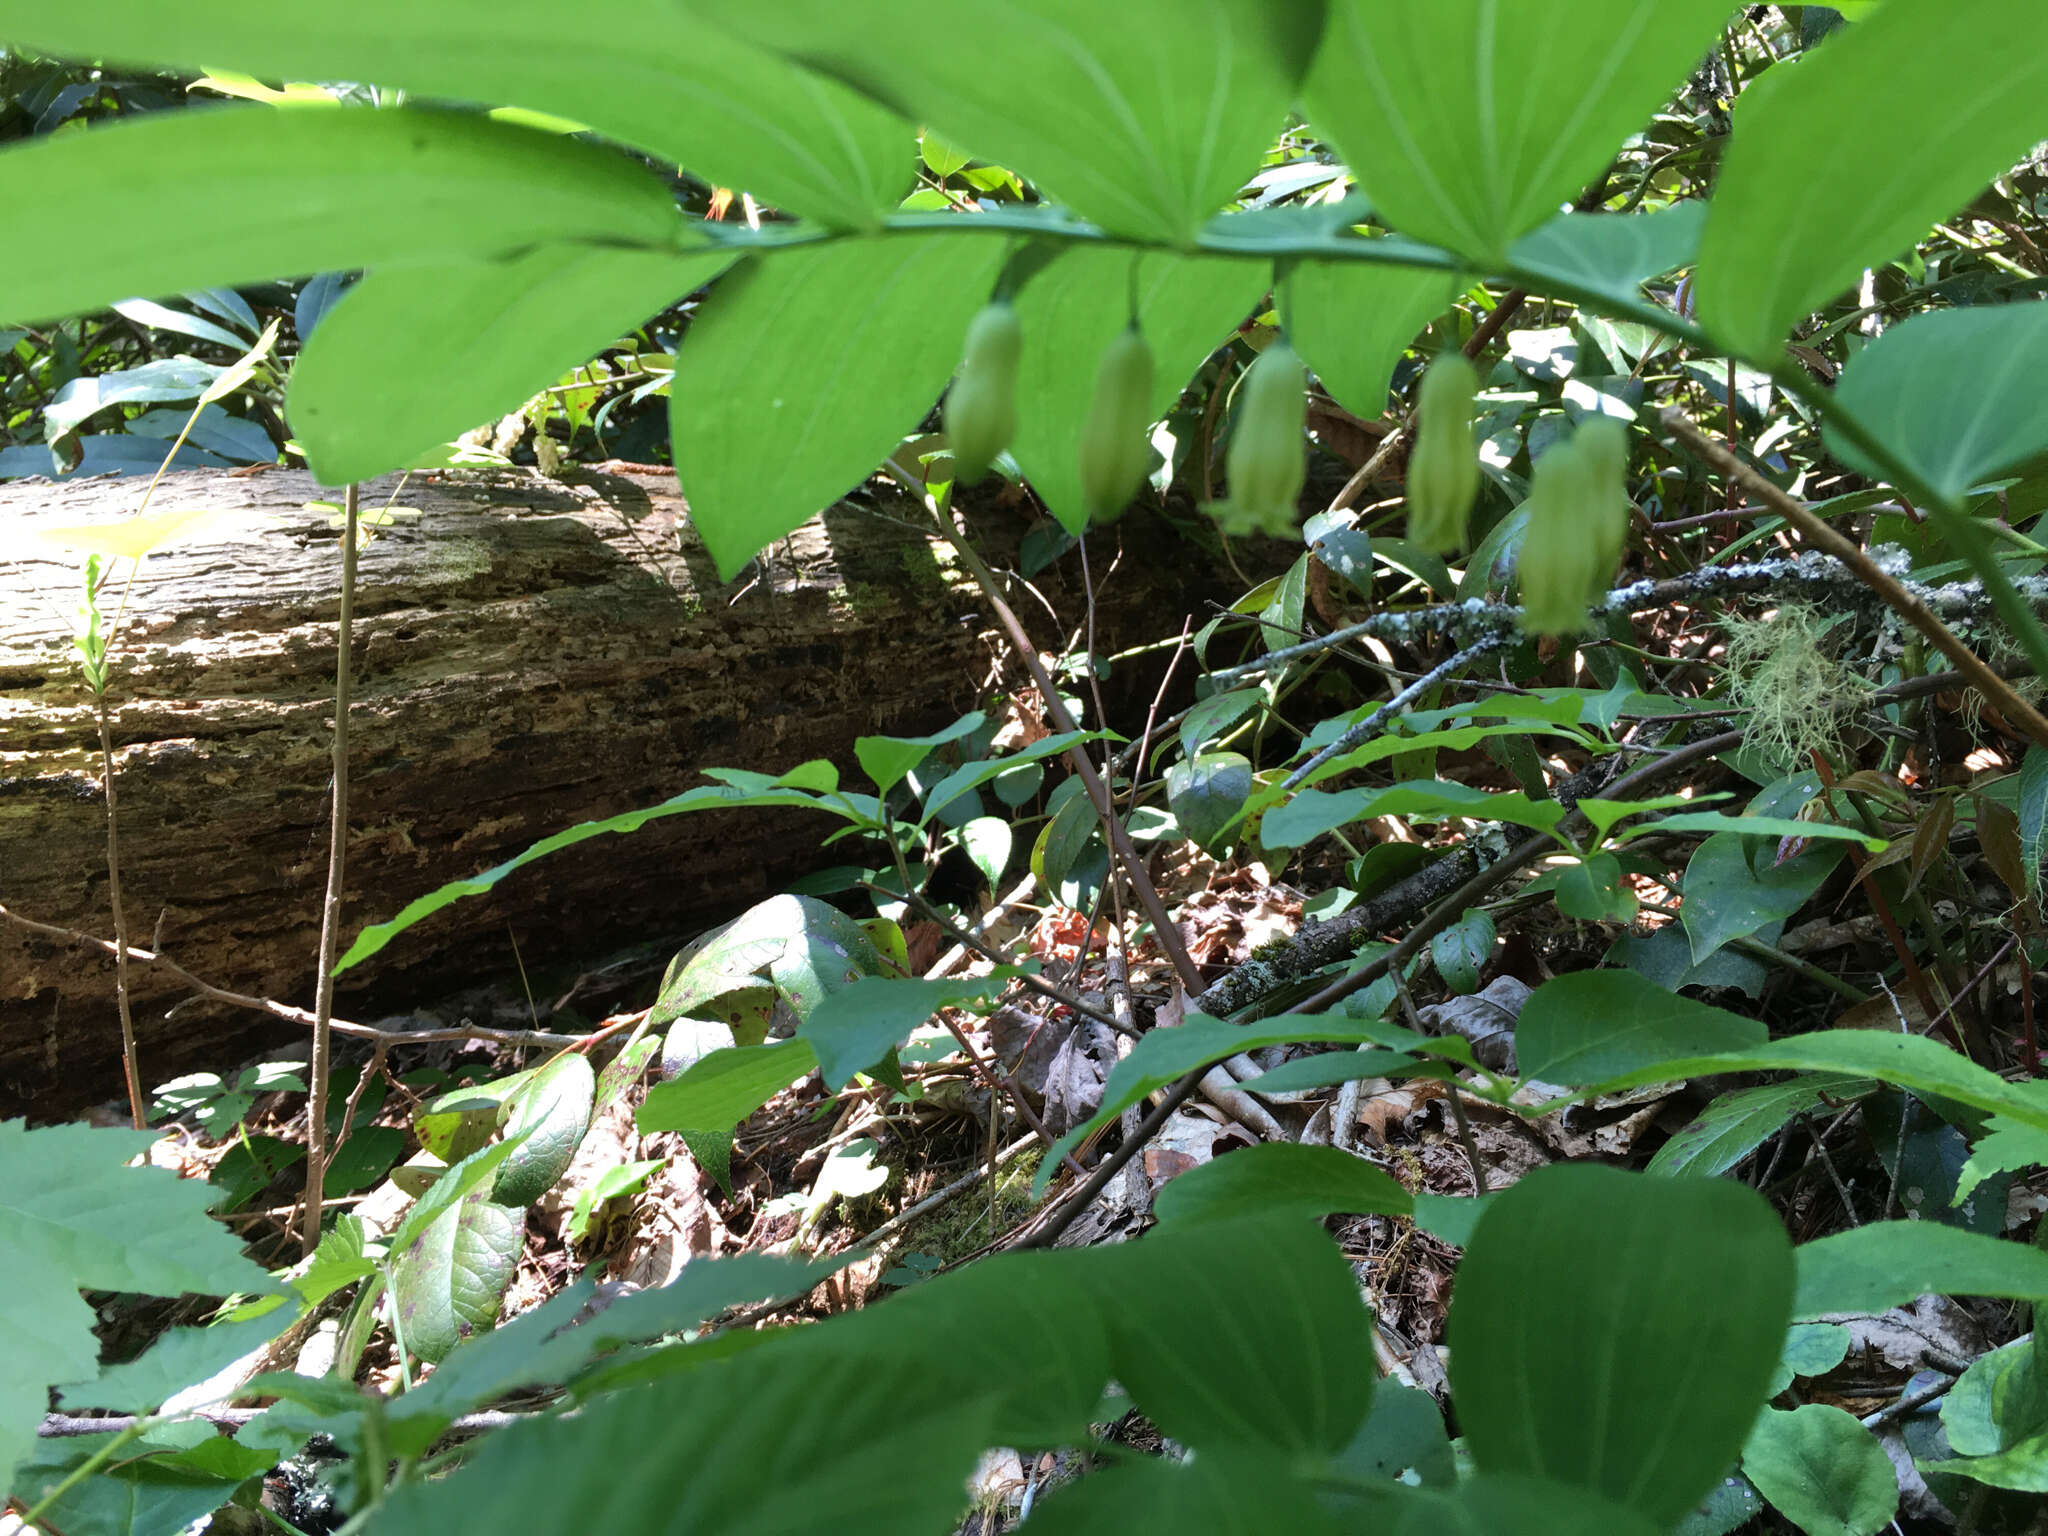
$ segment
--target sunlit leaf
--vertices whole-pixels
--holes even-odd
[[[1700,319],[1724,346],[1754,360],[1776,356],[1794,322],[1852,286],[1865,268],[1893,259],[2009,167],[2048,131],[2048,10],[2030,0],[1899,0],[1781,71],[1774,69],[1743,100],[1717,181],[1700,253],[1695,290]],[[1977,401],[1984,375],[1981,367],[1968,394]]]
[[[123,187],[122,216],[150,236],[16,247],[0,270],[0,313],[25,321],[72,314],[128,297],[433,257],[493,256],[552,239],[668,249],[681,244],[684,229],[664,181],[613,151],[474,117],[424,109],[341,110],[228,106],[201,111],[156,113],[111,126],[38,138],[0,151],[0,199],[62,222],[95,218],[105,186]]]
[[[676,253],[544,244],[503,260],[397,265],[371,273],[353,286],[321,323],[292,370],[287,403],[292,427],[320,481],[331,486],[359,481],[411,464],[426,450],[505,414],[657,312],[713,278],[732,260],[726,252]]]
[[[784,0],[771,7],[731,0],[690,0],[690,9],[851,82],[914,120],[932,125],[966,153],[1014,169],[1084,216],[1117,233],[1180,245],[1237,192],[1286,114],[1322,24],[1321,0],[1128,0],[1110,7],[1077,0],[954,0],[945,13],[946,27],[999,42],[1002,68],[966,68],[932,43],[933,14],[921,0],[867,0],[855,8],[830,0]]]
[[[1724,0],[1574,0],[1568,5],[1537,5],[1499,0],[1433,0],[1427,5],[1384,0],[1332,0],[1326,34],[1303,92],[1308,117],[1337,144],[1371,202],[1402,233],[1450,247],[1474,262],[1500,267],[1515,240],[1545,222],[1604,169],[1624,138],[1639,129],[1710,46],[1729,9]]]
[[[269,80],[371,81],[431,98],[524,108],[583,125],[687,167],[715,184],[749,189],[758,197],[837,227],[867,227],[893,207],[911,181],[911,125],[848,89],[689,18],[682,7],[631,0],[582,0],[571,29],[552,0],[361,0],[342,10],[280,9],[266,0],[215,0],[169,8],[140,0],[89,0],[61,7],[0,0],[0,36],[50,54],[148,66],[227,67]]]
[[[968,234],[915,239],[849,240],[791,250],[751,261],[726,276],[706,299],[679,355],[671,397],[672,447],[693,524],[728,579],[760,549],[838,499],[873,472],[932,407],[953,371],[968,320],[986,301],[1003,256],[1002,242]]]

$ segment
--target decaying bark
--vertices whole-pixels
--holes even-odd
[[[573,484],[522,477],[409,484],[399,499],[420,512],[382,531],[363,554],[358,582],[347,934],[445,881],[492,866],[552,830],[668,798],[717,765],[778,772],[815,756],[835,759],[853,780],[857,735],[929,731],[972,705],[995,660],[994,641],[946,550],[909,527],[910,503],[844,504],[804,527],[734,583],[720,583],[668,478],[591,475]],[[302,1004],[311,998],[324,841],[339,556],[329,513],[304,506],[322,493],[304,474],[171,476],[153,506],[232,508],[245,538],[210,534],[153,555],[127,595],[110,682],[129,923],[135,938],[218,985]],[[546,965],[698,930],[846,852],[818,848],[830,826],[806,812],[684,815],[558,854],[430,920],[342,979],[338,1009],[363,1019],[490,977],[525,969],[544,998]],[[68,641],[80,587],[77,557],[22,535],[132,510],[139,479],[0,487],[0,903],[42,922],[107,932],[103,807],[92,705]],[[118,1045],[110,961],[0,924],[0,1112],[52,1113],[114,1092]],[[146,1084],[225,1060],[276,1028],[258,1016],[172,1005],[185,995],[143,970],[136,1003]],[[1171,630],[1208,595],[1178,562],[1137,559],[1135,550],[1103,594],[1096,644],[1103,653]],[[1020,520],[995,511],[975,517],[994,555],[1014,547]],[[1078,624],[1080,597],[1049,574],[1037,583]],[[366,512],[393,494],[393,481],[364,488]]]

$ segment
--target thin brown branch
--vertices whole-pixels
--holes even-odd
[[[558,1047],[582,1044],[587,1037],[536,1031],[511,1031],[469,1027],[426,1030],[387,1030],[332,1017],[328,1024],[333,1033],[390,1044],[470,1041],[508,1046]],[[131,945],[125,949],[127,959],[170,975],[207,1000],[263,1013],[310,1028],[315,1018],[314,1012],[268,998],[236,992],[206,982],[163,954]],[[121,950],[111,941],[80,931],[37,921],[0,905],[0,919],[24,930],[119,957]]]
[[[342,917],[348,820],[348,721],[352,689],[352,623],[360,500],[359,486],[352,482],[345,488],[341,580],[338,604],[330,820],[330,847],[319,942],[313,1029],[303,1249],[309,1256],[319,1244],[323,1205],[324,1181],[328,1151],[326,1117],[331,1067],[331,1020],[334,990],[333,972]]]

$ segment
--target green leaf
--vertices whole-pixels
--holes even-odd
[[[1013,831],[1010,823],[997,816],[982,816],[968,822],[959,829],[960,847],[991,889],[997,888],[1008,866],[1013,850]]]
[[[1236,752],[1210,752],[1171,766],[1165,780],[1169,807],[1184,834],[1196,844],[1206,847],[1234,823],[1250,795],[1253,781],[1251,760]]]
[[[135,1359],[109,1367],[93,1382],[63,1389],[62,1398],[67,1409],[94,1408],[131,1413],[152,1413],[170,1398],[202,1382],[278,1336],[302,1314],[298,1306],[284,1304],[239,1321],[223,1321],[207,1327],[181,1327],[168,1330]]]
[[[675,1079],[654,1085],[636,1115],[636,1124],[644,1134],[661,1130],[729,1132],[776,1094],[816,1069],[816,1059],[808,1040],[794,1039],[759,1046],[731,1047],[711,1052]]]
[[[1891,1521],[1899,1503],[1899,1485],[1890,1457],[1872,1434],[1848,1412],[1830,1405],[1809,1404],[1789,1412],[1766,1409],[1742,1454],[1742,1470],[1777,1510],[1810,1536],[1872,1536]]]
[[[1798,1251],[1799,1282],[1795,1313],[1804,1319],[1834,1313],[1880,1313],[1926,1294],[2048,1300],[2048,1252],[1929,1221],[1875,1222],[1801,1246]]]
[[[470,1154],[440,1173],[407,1212],[404,1219],[388,1239],[388,1252],[398,1253],[410,1246],[430,1226],[473,1193],[483,1188],[521,1144],[508,1138]]]
[[[1202,699],[1191,708],[1180,724],[1179,737],[1184,755],[1194,757],[1239,722],[1260,708],[1263,703],[1263,693],[1257,689],[1239,689]]]
[[[2011,1084],[1936,1041],[1919,1036],[1860,1030],[1821,1031],[1721,1053],[1656,1062],[1582,1088],[1572,1097],[1581,1099],[1649,1084],[1731,1072],[1800,1070],[1873,1078],[2008,1118],[2033,1129],[2048,1129],[2048,1083]]]
[[[1701,811],[1665,816],[1631,831],[1631,836],[1654,832],[1731,832],[1749,836],[1764,836],[1824,841],[1830,840],[1860,843],[1869,852],[1879,852],[1888,846],[1887,839],[1833,823],[1799,820],[1794,818]]]
[[[1639,900],[1627,886],[1620,861],[1613,854],[1601,852],[1568,866],[1560,872],[1554,898],[1558,909],[1568,916],[1591,922],[1613,921],[1632,922],[1639,908]]]
[[[887,969],[881,952],[862,924],[816,897],[783,894],[768,899],[683,949],[669,965],[649,1019],[657,1028],[684,1016],[712,1017],[730,1024],[743,1044],[759,1043],[778,1004],[805,1020],[826,997]]]
[[[1793,324],[1855,283],[1861,271],[1897,256],[2024,155],[2048,128],[2041,104],[2048,95],[2048,10],[2026,0],[1950,0],[1943,4],[1893,3],[1783,72],[1774,69],[1744,101],[1717,180],[1694,285],[1699,317],[1716,339],[1738,355],[1760,361],[1776,356]],[[1966,102],[1956,102],[1957,82],[1969,82]]]
[[[567,1328],[589,1302],[589,1287],[573,1288],[453,1351],[426,1382],[391,1402],[386,1410],[394,1454],[422,1454],[458,1417],[523,1387],[571,1381],[592,1361],[611,1349],[693,1329],[732,1307],[804,1294],[847,1262],[846,1256],[810,1261],[764,1253],[695,1258],[666,1286],[634,1292]]]
[[[2048,406],[2032,386],[2048,366],[2048,307],[2027,302],[1932,312],[1914,316],[1887,330],[1853,357],[1836,390],[1836,401],[1942,493],[1955,500],[1982,482],[2030,464],[2048,452]],[[1831,428],[1826,436],[1829,449],[1843,463],[1880,481],[1889,474]]]
[[[1812,1075],[1717,1096],[1697,1118],[1674,1135],[1649,1161],[1647,1173],[1712,1177],[1729,1171],[1795,1117],[1819,1107],[1823,1102],[1860,1098],[1876,1086],[1864,1079]]]
[[[722,783],[685,791],[655,806],[578,824],[540,840],[511,859],[470,878],[450,882],[410,902],[394,919],[364,928],[335,966],[336,975],[380,951],[397,935],[455,901],[487,892],[506,876],[547,855],[599,835],[632,833],[651,820],[700,810],[781,807],[791,806],[827,810],[850,819],[875,815],[876,803],[867,796],[835,796],[829,800],[804,785],[813,769],[830,766],[811,762],[756,787]]]
[[[2010,1123],[2004,1117],[1993,1115],[1987,1125],[1986,1134],[1971,1147],[1970,1154],[1956,1180],[1955,1203],[1963,1203],[1984,1179],[1998,1173],[2012,1173],[2048,1164],[2048,1130]]]
[[[1708,209],[1704,202],[1688,200],[1654,212],[1634,214],[1567,213],[1557,216],[1514,244],[1510,256],[1518,273],[1539,283],[1546,279],[1626,305],[1639,299],[1642,284],[1693,261]]]
[[[1451,248],[1476,263],[1499,269],[1516,240],[1543,224],[1605,168],[1624,138],[1640,129],[1712,44],[1728,8],[1718,0],[1578,0],[1566,7],[1506,5],[1496,0],[1435,0],[1429,5],[1393,5],[1381,0],[1333,0],[1323,43],[1302,93],[1308,118],[1337,144],[1373,205],[1404,233]]]
[[[2001,1452],[1985,1456],[1916,1463],[1923,1472],[1959,1475],[1991,1487],[2027,1492],[2048,1493],[2048,1434],[2032,1436]]]
[[[1412,1480],[1419,1486],[1449,1488],[1458,1482],[1455,1456],[1446,1433],[1442,1408],[1428,1392],[1387,1381],[1375,1393],[1371,1413],[1353,1441],[1339,1456],[1339,1468],[1352,1477]]]
[[[1525,1078],[1571,1088],[1604,1081],[1669,1060],[1743,1050],[1768,1043],[1767,1025],[1666,991],[1631,970],[1573,972],[1542,984],[1526,1001],[1516,1026],[1517,1061]]]
[[[1439,975],[1454,993],[1469,994],[1478,990],[1481,972],[1491,957],[1496,938],[1496,930],[1492,917],[1481,908],[1466,909],[1458,921],[1439,932],[1431,942],[1431,957]]]
[[[855,743],[855,754],[863,770],[876,785],[878,795],[885,795],[910,772],[921,764],[933,749],[960,739],[980,729],[987,719],[983,712],[974,710],[944,729],[931,735],[909,738],[877,736],[859,737]]]
[[[691,0],[691,9],[852,83],[916,121],[929,124],[968,154],[1009,168],[1114,234],[1183,246],[1238,189],[1283,121],[1323,22],[1320,0],[1130,0],[1111,8],[1058,0],[955,0],[944,21],[961,35],[1001,40],[1001,69],[966,68],[932,43],[933,12],[919,0],[871,0],[854,9],[826,0],[787,0],[770,7],[725,0]]]
[[[1386,412],[1392,374],[1403,353],[1428,323],[1449,309],[1455,284],[1449,273],[1369,262],[1304,260],[1293,266],[1285,282],[1283,316],[1291,341],[1331,395],[1347,409],[1370,422]]]
[[[1002,993],[1020,970],[1006,965],[985,976],[932,980],[902,979],[867,976],[825,998],[798,1029],[800,1037],[810,1042],[826,1087],[835,1092],[860,1072],[867,1070],[941,1009],[987,1005]]]
[[[454,1476],[403,1485],[377,1516],[381,1536],[442,1536],[454,1529],[658,1530],[672,1536],[778,1536],[816,1528],[821,1491],[830,1490],[832,1529],[848,1536],[894,1536],[905,1531],[943,1531],[964,1500],[962,1486],[984,1442],[992,1412],[985,1394],[939,1393],[921,1383],[929,1368],[920,1360],[832,1359],[827,1327],[803,1351],[753,1351],[636,1389],[604,1394],[570,1415],[521,1424],[492,1435]]]
[[[2019,778],[2017,814],[2020,824],[2022,860],[2034,889],[2038,893],[2044,858],[2048,858],[2048,748],[2031,744],[2022,762]]]
[[[1373,816],[1390,815],[1422,820],[1439,820],[1454,817],[1503,821],[1547,831],[1556,826],[1567,812],[1557,802],[1533,801],[1523,792],[1493,792],[1447,780],[1414,780],[1378,788],[1361,788],[1331,793],[1310,789],[1300,790],[1291,801],[1267,811],[1261,825],[1260,840],[1272,848],[1300,847],[1331,830]]]
[[[407,466],[436,445],[508,413],[655,313],[714,278],[733,259],[726,251],[693,254],[546,244],[501,260],[411,264],[375,271],[353,286],[308,339],[291,373],[287,404],[292,428],[322,484],[343,485]]]
[[[680,352],[671,393],[672,448],[693,524],[728,580],[761,548],[802,524],[869,476],[932,407],[958,362],[961,335],[987,298],[1005,254],[1002,242],[982,235],[932,234],[919,237],[843,240],[756,256],[727,275],[704,301]]]
[[[1068,532],[1079,536],[1087,527],[1087,510],[1080,486],[1076,444],[1092,404],[1096,371],[1104,349],[1127,325],[1134,278],[1132,253],[1102,247],[1066,249],[1022,288],[1014,303],[1025,337],[1018,379],[1019,425],[1011,451],[1040,498]],[[1155,358],[1153,419],[1166,415],[1194,372],[1246,316],[1271,281],[1271,263],[1215,257],[1193,258],[1149,251],[1135,258],[1135,284],[1140,323]]]
[[[545,242],[586,242],[670,250],[684,243],[684,228],[664,181],[616,152],[475,117],[415,108],[385,110],[223,107],[201,111],[156,113],[115,126],[44,137],[0,152],[0,201],[42,209],[59,221],[89,220],[100,209],[105,187],[121,187],[123,218],[151,232],[148,240],[97,240],[16,251],[0,291],[0,311],[33,321],[93,309],[139,292],[160,293],[408,260],[494,255]]]
[[[391,1262],[393,1299],[407,1351],[424,1360],[437,1363],[468,1335],[491,1328],[524,1246],[524,1210],[490,1202],[479,1187],[439,1216],[404,1249],[395,1251]]]
[[[0,0],[0,36],[59,56],[242,72],[273,80],[371,81],[431,98],[517,106],[567,119],[685,166],[716,185],[748,188],[755,196],[839,228],[868,228],[895,205],[910,181],[911,126],[858,94],[688,17],[680,7],[646,5],[637,0],[592,0],[578,8],[578,26],[565,34],[559,8],[543,0],[440,0],[428,7],[397,0],[367,0],[340,12],[281,15],[263,0],[213,0],[168,12],[143,0],[91,0],[59,10],[16,0]]]
[[[206,1524],[206,1516],[229,1502],[239,1484],[273,1465],[275,1457],[253,1452],[202,1424],[188,1422],[163,1426],[115,1449],[111,1433],[40,1441],[26,1460],[10,1492],[28,1507],[55,1496],[37,1530],[63,1531],[68,1536],[172,1536]],[[91,1456],[113,1450],[115,1459],[60,1493],[56,1490]]]
[[[1835,1369],[1845,1358],[1853,1336],[1848,1328],[1833,1324],[1806,1323],[1793,1325],[1788,1331],[1770,1396],[1774,1397],[1798,1377],[1819,1377]]]
[[[495,1203],[523,1210],[544,1195],[568,1168],[589,1126],[595,1095],[595,1076],[587,1056],[567,1050],[536,1070],[507,1102],[506,1136],[520,1144],[499,1170],[489,1198]]]
[[[71,380],[60,389],[44,411],[45,431],[52,440],[72,432],[97,413],[123,405],[154,402],[191,400],[201,395],[224,370],[185,355],[101,375],[86,375]],[[159,539],[138,548],[132,545],[107,551],[138,557],[163,540]],[[166,515],[173,517],[204,515],[180,512]],[[5,160],[0,157],[0,170],[4,170]]]
[[[981,786],[1012,772],[1021,765],[1066,752],[1076,746],[1106,738],[1103,732],[1076,731],[1048,736],[1004,757],[965,763],[951,772],[926,794],[919,824],[940,815],[962,797]]]
[[[1710,837],[1693,852],[1684,877],[1681,914],[1695,966],[1736,938],[1749,936],[1767,925],[1790,918],[1812,897],[1843,854],[1839,844],[1825,843],[1782,864],[1763,862],[1761,868],[1751,866],[1750,847],[1741,833],[1723,832]]]
[[[1103,1104],[1094,1117],[1060,1138],[1040,1165],[1033,1192],[1040,1193],[1065,1155],[1127,1108],[1195,1069],[1236,1054],[1278,1044],[1322,1042],[1354,1045],[1383,1042],[1409,1034],[1374,1022],[1334,1016],[1292,1015],[1240,1026],[1193,1012],[1180,1027],[1155,1029],[1145,1034],[1113,1070],[1104,1088]]]
[[[1116,1293],[1129,1299],[1111,1317],[1114,1374],[1163,1432],[1197,1449],[1257,1446],[1304,1456],[1335,1456],[1349,1444],[1369,1413],[1375,1379],[1372,1324],[1347,1261],[1327,1236],[1294,1216],[1161,1229],[1116,1251]]]
[[[1584,1163],[1540,1167],[1499,1197],[1481,1223],[1459,1268],[1449,1320],[1453,1390],[1472,1455],[1482,1471],[1539,1475],[1593,1490],[1667,1527],[1705,1496],[1737,1454],[1761,1404],[1789,1323],[1794,1280],[1791,1245],[1769,1204],[1745,1186],[1725,1181],[1660,1181]]]
[[[1380,1169],[1335,1147],[1272,1142],[1216,1158],[1174,1178],[1158,1193],[1154,1207],[1161,1227],[1183,1227],[1285,1213],[1315,1220],[1334,1213],[1411,1215],[1415,1201],[1408,1191]]]

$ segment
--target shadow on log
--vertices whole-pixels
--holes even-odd
[[[855,737],[930,731],[970,707],[999,662],[992,628],[942,546],[916,532],[912,503],[843,504],[805,526],[732,584],[720,584],[669,478],[589,475],[568,483],[520,476],[409,483],[399,499],[421,513],[380,531],[361,558],[356,624],[350,841],[344,939],[446,880],[477,873],[563,826],[654,803],[697,783],[705,765],[775,772],[824,756],[854,777]],[[218,506],[246,515],[247,536],[182,542],[150,558],[128,593],[110,681],[129,937],[217,985],[310,1006],[324,865],[338,556],[331,515],[304,505],[324,493],[303,473],[168,476],[155,507]],[[363,1020],[470,985],[701,930],[848,851],[818,847],[833,826],[805,812],[685,815],[575,846],[430,919],[342,978],[337,1011]],[[32,919],[111,937],[96,724],[68,633],[81,588],[77,557],[18,534],[122,515],[140,498],[141,480],[0,487],[0,903]],[[119,1093],[112,959],[0,924],[0,1112],[52,1116]],[[279,1037],[277,1021],[185,1000],[163,974],[132,967],[145,1089]],[[1100,598],[1096,649],[1105,653],[1166,634],[1237,585],[1174,559],[1128,558]],[[1072,558],[1036,582],[1076,626],[1084,611]],[[1024,520],[992,510],[972,519],[992,556],[1013,551]],[[1119,670],[1120,693],[1147,696],[1158,674]],[[1044,644],[1056,643],[1043,609],[1020,603]],[[365,511],[384,505],[396,480],[365,487]]]

